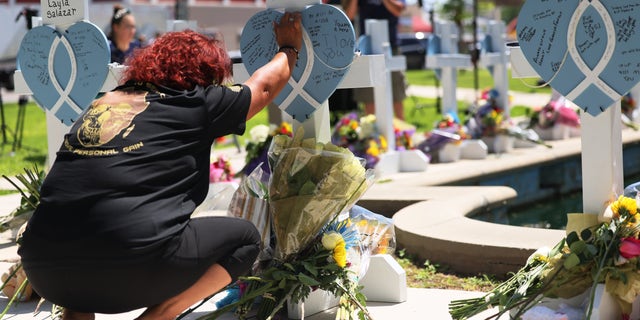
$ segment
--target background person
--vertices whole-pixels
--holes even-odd
[[[132,55],[133,51],[142,47],[142,43],[136,36],[136,23],[135,18],[129,9],[124,7],[117,3],[114,7],[113,14],[110,25],[110,30],[108,34],[108,38],[111,52],[111,63],[116,62],[120,64],[124,64],[126,59]]]
[[[397,30],[398,18],[406,7],[404,0],[342,0],[343,9],[350,20],[354,21],[357,15],[359,33],[364,35],[365,29],[365,20],[372,19],[387,20],[389,40],[393,54],[397,54]],[[393,104],[393,109],[395,117],[404,121],[404,116],[403,101],[406,97],[406,90],[407,86],[403,72],[397,71],[391,72],[392,80]],[[354,91],[354,100],[365,103],[365,114],[375,114],[374,96],[372,88],[356,88]]]
[[[224,85],[231,74],[231,61],[221,43],[194,31],[172,32],[160,37],[150,46],[136,51],[129,61],[123,85],[95,100],[75,123],[65,137],[56,159],[41,188],[41,200],[24,233],[19,251],[25,271],[35,291],[49,301],[65,308],[63,319],[94,319],[94,313],[120,313],[147,307],[138,319],[173,319],[195,303],[217,292],[251,269],[259,250],[261,236],[250,221],[228,217],[189,218],[195,209],[207,197],[211,146],[215,138],[232,133],[243,134],[246,122],[277,96],[291,76],[302,42],[300,13],[285,13],[279,23],[274,23],[275,39],[280,48],[270,62],[256,71],[243,85]]]

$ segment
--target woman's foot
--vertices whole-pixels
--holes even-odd
[[[62,320],[94,320],[95,318],[95,314],[93,313],[86,313],[78,312],[66,309],[64,309],[62,316]]]

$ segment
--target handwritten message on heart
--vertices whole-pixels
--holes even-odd
[[[597,0],[584,1],[576,0],[527,0],[522,7],[518,19],[517,31],[519,44],[525,57],[537,73],[553,88],[591,115],[597,115],[617,101],[640,81],[640,33],[636,22],[640,16],[640,0],[619,0],[606,2]]]
[[[101,30],[93,24],[86,22],[77,22],[61,33],[48,26],[41,26],[31,29],[24,37],[20,46],[17,59],[19,68],[37,103],[51,112],[65,124],[69,125],[75,121],[80,113],[89,105],[99,92],[108,74],[108,64],[110,60],[110,53],[107,39]]]
[[[304,122],[320,105],[326,101],[339,85],[354,59],[355,43],[355,35],[352,24],[342,11],[330,5],[319,4],[308,7],[302,11],[303,45],[299,53],[299,59],[293,71],[292,77],[284,89],[274,101],[283,110],[300,122]],[[251,74],[271,60],[278,50],[273,30],[273,21],[279,21],[283,14],[278,11],[270,9],[258,13],[249,19],[244,28],[240,40],[240,48],[242,59],[247,71]]]

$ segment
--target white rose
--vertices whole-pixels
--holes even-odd
[[[264,125],[257,125],[251,129],[249,133],[250,135],[250,141],[253,143],[258,143],[266,141],[269,135],[270,130],[268,126]]]
[[[324,234],[323,233],[322,239],[321,241],[324,248],[328,250],[332,250],[341,242],[339,241],[344,241],[341,234],[340,234],[336,232],[329,232]]]

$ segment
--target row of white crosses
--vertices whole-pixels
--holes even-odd
[[[357,88],[372,87],[374,94],[376,122],[379,131],[387,139],[389,152],[382,155],[380,161],[376,167],[380,172],[389,173],[401,171],[425,171],[428,160],[425,155],[415,150],[407,152],[395,152],[395,134],[393,124],[393,108],[391,78],[391,72],[406,70],[406,58],[402,56],[391,56],[387,24],[387,20],[366,20],[365,25],[365,35],[368,39],[369,53],[354,57],[342,81],[338,84],[337,88]],[[330,141],[331,135],[331,126],[328,99],[317,105],[315,111],[306,117],[292,117],[283,112],[283,118],[294,125],[294,132],[297,127],[304,127],[305,137],[314,137],[317,141],[324,142]],[[279,0],[281,1],[267,1],[267,9],[279,9],[284,8],[291,11],[304,10],[305,7],[322,3],[318,0],[296,1]],[[249,75],[245,63],[234,64],[234,78],[239,81],[244,81]],[[315,63],[322,63],[318,57],[311,57],[315,54],[307,51],[308,59],[313,59]],[[264,39],[264,34],[259,37],[250,33],[254,40],[259,39]],[[244,56],[247,53],[243,51],[243,60],[252,60]],[[264,58],[259,56],[255,53],[256,58]],[[290,106],[279,106],[285,109]],[[243,33],[244,39],[246,29]]]
[[[438,21],[435,27],[435,34],[430,38],[425,63],[426,68],[437,70],[440,74],[443,93],[442,98],[442,114],[450,113],[457,114],[457,69],[472,68],[471,55],[458,53],[458,33],[455,24],[449,21]],[[499,93],[496,103],[505,110],[505,114],[509,114],[508,89],[508,52],[505,47],[505,26],[503,21],[490,21],[487,26],[486,37],[485,46],[489,48],[484,48],[477,65],[490,69],[494,80],[494,87]]]

